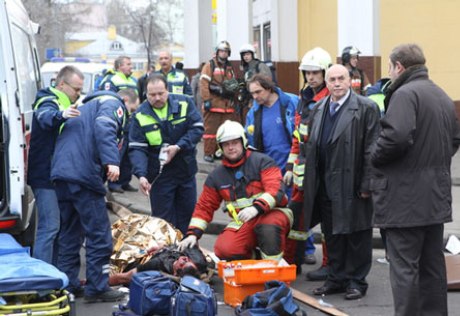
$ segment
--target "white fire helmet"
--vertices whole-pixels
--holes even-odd
[[[328,69],[331,64],[332,64],[332,60],[329,53],[320,47],[316,47],[305,54],[302,59],[298,70],[307,71],[315,71],[324,70]]]
[[[218,129],[216,135],[216,141],[220,148],[220,144],[227,141],[238,139],[242,138],[243,147],[247,149],[248,143],[243,126],[239,123],[235,121],[226,120]]]

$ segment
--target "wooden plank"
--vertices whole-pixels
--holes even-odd
[[[329,315],[338,316],[347,316],[349,315],[345,313],[332,306],[331,307],[322,305],[317,299],[311,296],[301,292],[291,287],[292,292],[293,296],[296,300],[300,301],[308,305]]]

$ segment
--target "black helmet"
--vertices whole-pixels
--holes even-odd
[[[353,46],[348,46],[343,49],[341,58],[343,66],[349,63],[351,58],[351,56],[359,56],[360,53],[359,49]]]

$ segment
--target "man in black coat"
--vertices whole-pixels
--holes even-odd
[[[312,112],[310,126],[310,135],[305,147],[304,208],[305,227],[312,227],[320,221],[328,250],[330,270],[327,279],[323,286],[314,290],[314,295],[323,295],[346,292],[345,298],[351,300],[360,298],[366,294],[368,285],[365,279],[370,270],[372,258],[372,206],[369,187],[371,174],[370,153],[371,147],[378,135],[378,127],[379,113],[377,105],[370,99],[357,95],[350,89],[351,83],[349,72],[343,65],[334,65],[326,71],[326,83],[331,95],[320,101]]]
[[[460,140],[459,127],[453,102],[442,90],[429,79],[424,56],[420,47],[414,44],[405,44],[395,47],[390,55],[389,66],[389,75],[392,82],[387,91],[385,100],[386,114],[381,123],[382,130],[371,156],[373,165],[378,168],[377,175],[371,184],[375,210],[375,226],[386,230],[388,254],[390,262],[390,276],[396,315],[447,315],[447,287],[445,263],[443,252],[443,239],[444,223],[452,221],[452,211],[451,178],[450,174],[451,158],[457,150]]]

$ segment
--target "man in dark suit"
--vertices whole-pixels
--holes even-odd
[[[326,83],[331,95],[321,100],[313,111],[310,126],[310,136],[305,148],[306,160],[304,182],[304,203],[305,227],[313,227],[316,223],[321,222],[328,250],[330,271],[324,285],[314,290],[314,295],[323,295],[346,292],[345,298],[350,300],[362,298],[366,293],[368,286],[365,278],[370,270],[372,257],[372,206],[369,187],[371,173],[370,156],[370,149],[378,134],[378,126],[379,114],[377,105],[369,99],[358,95],[352,91],[349,71],[342,65],[334,65],[326,71]]]

